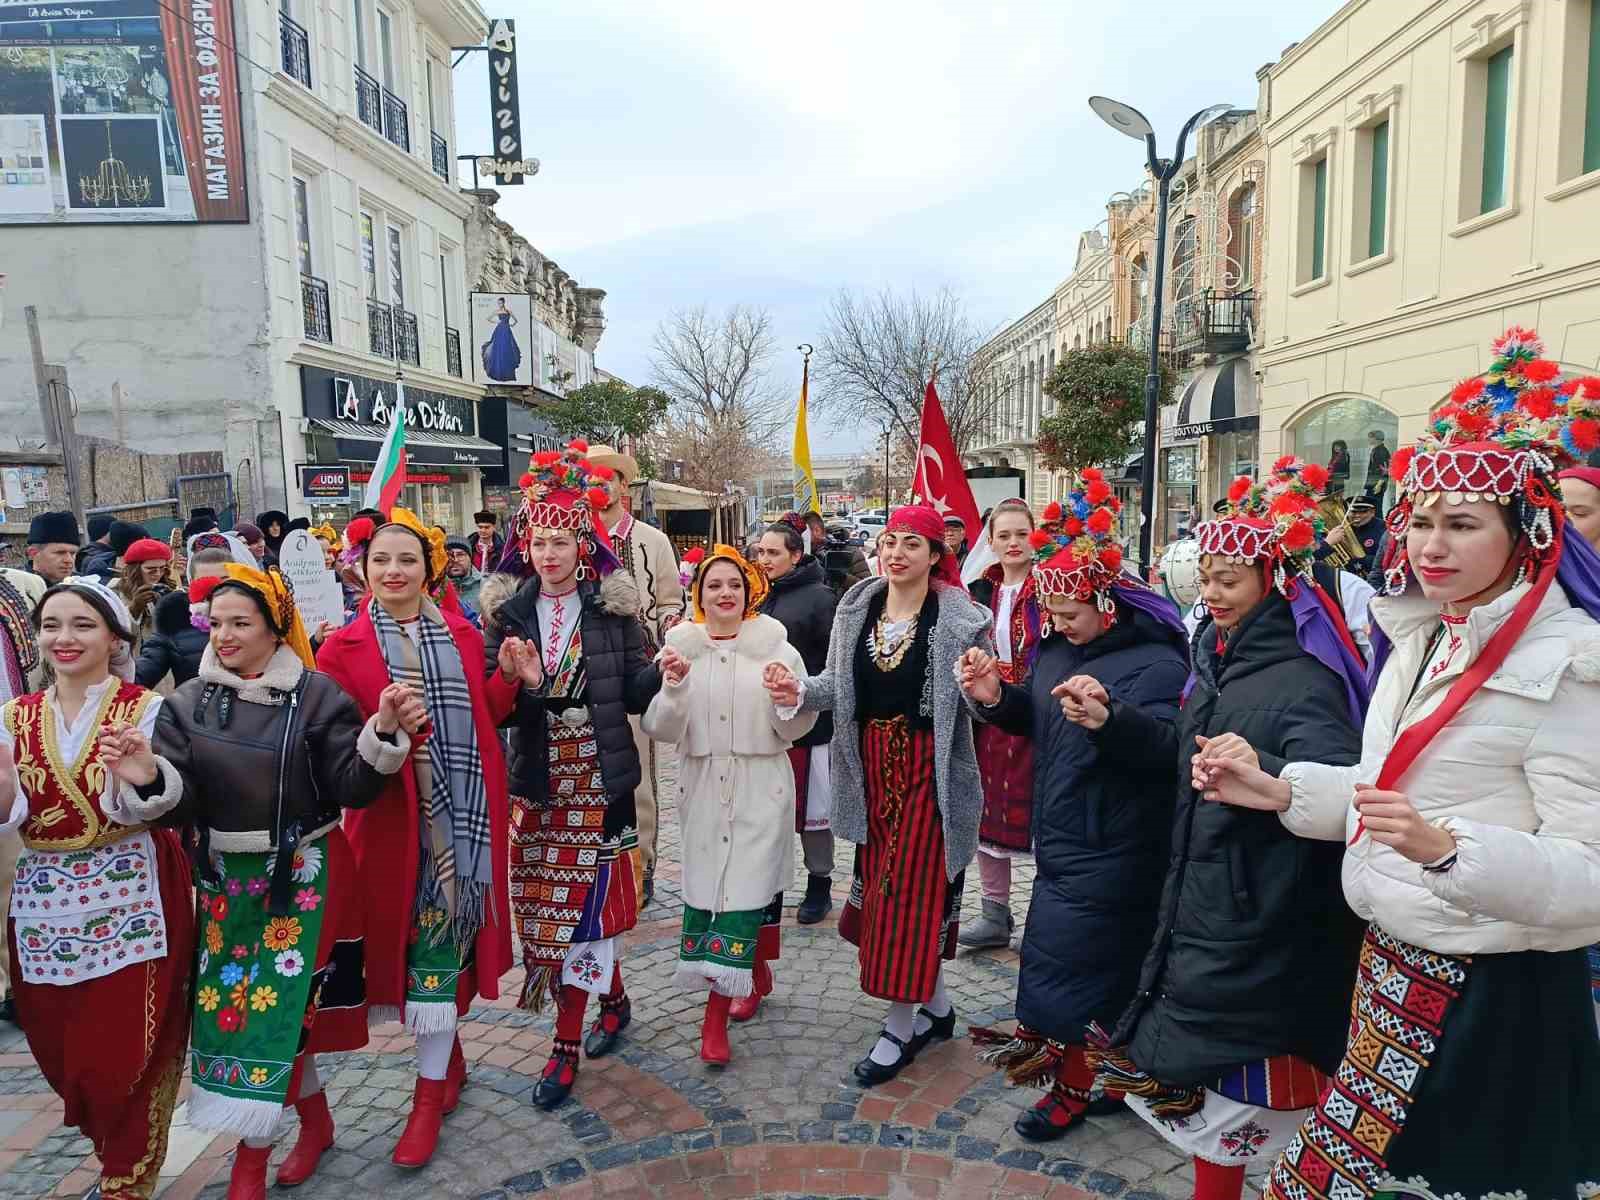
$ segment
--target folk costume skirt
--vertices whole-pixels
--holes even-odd
[[[681,986],[702,987],[708,984],[715,992],[732,997],[746,997],[754,992],[754,969],[757,961],[775,962],[780,956],[783,895],[780,891],[764,909],[714,913],[685,904],[676,979]]]
[[[794,775],[796,804],[795,809],[795,833],[827,831],[830,827],[831,787],[829,750],[826,744],[813,747],[792,746],[786,751]]]
[[[851,891],[839,923],[839,934],[858,948],[861,991],[891,1002],[919,1004],[932,998],[941,961],[955,957],[964,871],[952,881],[946,878],[944,831],[935,791],[934,732],[912,729],[905,717],[866,720],[861,734],[868,817],[867,843],[857,848]]]
[[[564,982],[601,995],[609,987],[618,954],[612,939],[634,928],[637,920],[641,870],[636,832],[631,828],[609,838],[604,831],[608,804],[593,724],[586,720],[573,725],[563,713],[548,716],[549,783],[545,800],[511,796],[510,896],[527,974],[519,1005],[531,1011],[541,1011],[546,997],[554,998]]]
[[[1275,1164],[1265,1194],[1270,1200],[1385,1197],[1432,1200],[1519,1196],[1529,1200],[1563,1200],[1600,1195],[1600,1036],[1595,1033],[1585,950],[1451,957],[1408,944],[1371,925],[1361,950],[1347,1049],[1327,1092]]]
[[[62,1123],[80,1129],[92,1142],[101,1164],[100,1192],[104,1200],[149,1200],[167,1154],[168,1132],[182,1075],[190,1021],[189,987],[195,943],[190,867],[176,831],[152,828],[146,835],[154,845],[157,880],[165,926],[165,954],[81,982],[64,985],[28,982],[18,969],[12,985],[20,1022],[39,1069],[64,1104]],[[19,963],[15,917],[8,921],[10,962]]]
[[[1033,743],[1031,738],[1007,733],[992,724],[975,723],[975,747],[984,801],[979,830],[980,846],[995,858],[1031,858],[1032,842],[1031,823],[1033,791]],[[1010,663],[1000,663],[1001,676],[1007,683],[1017,683],[1019,674]]]
[[[263,852],[213,853],[218,878],[197,880],[200,933],[190,1058],[192,1085],[188,1118],[197,1128],[253,1138],[272,1137],[285,1106],[296,1099],[303,1052],[353,1051],[367,1044],[362,913],[355,860],[343,831],[336,827],[320,839],[296,848],[289,915],[273,916],[266,910],[275,854]]]

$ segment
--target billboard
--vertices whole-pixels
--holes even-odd
[[[471,338],[474,378],[479,382],[532,386],[539,351],[532,312],[532,296],[526,293],[493,293],[473,292],[470,296]]]
[[[69,3],[0,0],[0,224],[171,222],[244,222],[248,220],[238,74],[231,0],[73,0]]]

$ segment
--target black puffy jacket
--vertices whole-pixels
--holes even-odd
[[[1198,735],[1239,734],[1256,749],[1263,769],[1276,775],[1289,760],[1351,765],[1359,760],[1361,735],[1350,714],[1343,684],[1333,672],[1299,648],[1291,606],[1275,590],[1243,619],[1220,656],[1209,617],[1196,632],[1192,650],[1196,682],[1181,712],[1176,742],[1159,749],[1178,761],[1178,782],[1171,851],[1155,938],[1143,966],[1136,996],[1114,1037],[1138,1066],[1165,1083],[1182,1086],[1211,1083],[1226,1069],[1282,1053],[1297,1055],[1331,1073],[1345,1047],[1350,997],[1363,927],[1344,902],[1340,878],[1343,842],[1301,839],[1285,830],[1277,814],[1204,802],[1191,787],[1190,763]]]
[[[1119,623],[1087,646],[1077,647],[1058,635],[1045,638],[1026,684],[1006,687],[995,709],[978,709],[981,718],[1034,741],[1033,845],[1037,871],[1021,952],[1016,1014],[1022,1023],[1058,1041],[1081,1044],[1090,1021],[1112,1026],[1131,1000],[1156,923],[1161,880],[1170,847],[1175,771],[1172,732],[1188,667],[1181,634],[1124,608]],[[1065,719],[1050,689],[1078,673],[1097,678],[1111,697],[1111,715],[1102,729],[1091,732]]]
[[[760,611],[784,624],[789,644],[799,652],[809,675],[819,675],[825,668],[837,598],[832,588],[828,586],[824,570],[815,557],[807,555],[788,573],[774,580]],[[822,712],[811,731],[794,744],[800,748],[827,745],[832,739],[833,717],[831,712]]]
[[[197,676],[202,656],[209,640],[208,632],[195,627],[190,621],[190,601],[186,592],[176,591],[162,597],[155,609],[153,632],[142,642],[136,668],[136,682],[143,687],[152,688],[171,672],[175,686],[180,686]]]
[[[647,655],[638,616],[638,590],[626,572],[614,571],[600,585],[582,581],[578,586],[582,604],[580,631],[585,674],[584,700],[592,716],[603,782],[609,797],[604,831],[608,838],[636,825],[634,793],[643,777],[628,714],[642,714],[661,686],[661,673]],[[507,724],[512,731],[509,764],[510,792],[542,804],[548,799],[549,776],[547,715],[552,706],[569,707],[569,702],[555,702],[525,687]],[[508,635],[541,645],[537,609],[540,586],[536,576],[498,607],[486,599],[486,673],[497,670],[499,647]]]

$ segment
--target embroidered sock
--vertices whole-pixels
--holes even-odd
[[[1242,1200],[1246,1176],[1245,1165],[1220,1165],[1195,1157],[1193,1161],[1195,1170],[1194,1200]]]
[[[562,985],[554,1035],[557,1040],[573,1042],[580,1041],[583,1035],[583,1022],[589,993],[572,985]]]
[[[619,963],[614,968],[610,989],[601,999],[597,1027],[607,1034],[616,1033],[620,1027],[623,1011],[628,1007],[629,1001],[623,986]]]
[[[883,1029],[908,1043],[914,1031],[916,1005],[895,1003],[890,1005]],[[905,1052],[902,1048],[885,1038],[879,1037],[870,1053],[871,1060],[881,1065],[888,1066],[898,1062]]]
[[[948,996],[942,964],[937,972],[935,989],[931,998],[923,1007],[937,1017],[942,1018],[951,1011],[952,1003]],[[921,1035],[927,1033],[932,1027],[932,1021],[919,1010],[915,1013],[914,1024],[914,1034]]]
[[[1064,1128],[1080,1117],[1087,1109],[1090,1088],[1094,1077],[1081,1046],[1069,1045],[1056,1071],[1056,1077],[1049,1093],[1034,1106],[1043,1113],[1054,1126]]]
[[[610,987],[601,999],[608,1002],[619,1002],[626,996],[620,968],[620,961],[615,961]]]
[[[419,1077],[431,1080],[442,1080],[446,1078],[450,1058],[456,1034],[455,1029],[417,1036],[417,1060]]]

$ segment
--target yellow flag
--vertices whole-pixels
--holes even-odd
[[[822,511],[811,462],[807,429],[807,403],[809,364],[808,360],[804,363],[802,386],[797,413],[792,452],[795,476],[794,489],[794,509],[802,515],[811,511]]]

